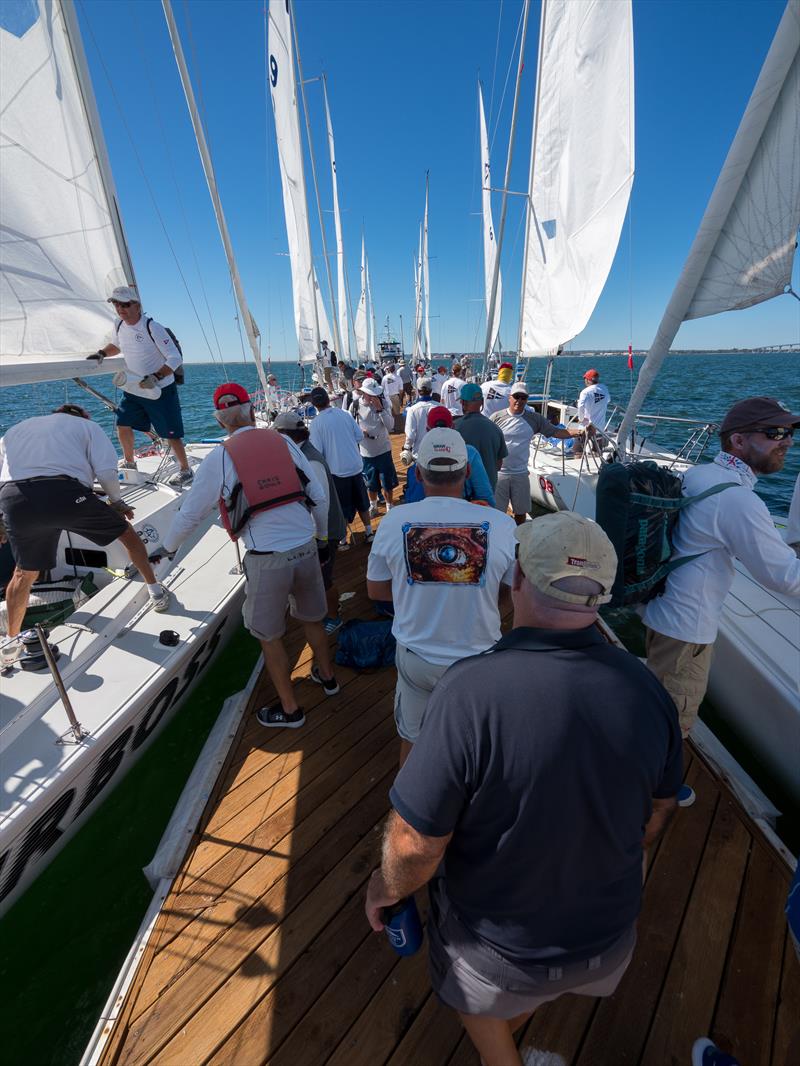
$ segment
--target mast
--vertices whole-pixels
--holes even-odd
[[[324,74],[322,79],[327,125],[327,131],[331,172],[335,232],[337,249],[338,324],[339,331],[336,338],[340,357],[349,361],[349,339],[345,265],[343,236],[339,206],[338,187],[333,130],[327,91],[327,78]],[[334,304],[334,317],[337,317],[337,308]]]
[[[290,6],[290,19],[293,36],[298,78],[302,98],[310,161],[323,251],[323,255],[333,311],[333,326],[337,347],[337,351],[341,350],[339,329],[336,312],[336,306],[331,269],[327,249],[323,213],[316,173],[315,159],[311,134],[310,123],[300,55],[294,5],[293,0],[289,0]],[[318,352],[321,349],[318,316],[317,317],[317,335]],[[318,357],[318,370],[322,371],[321,362]],[[323,380],[320,375],[319,382],[321,386]]]
[[[426,188],[422,246],[422,287],[424,294],[424,353],[426,359],[431,359],[431,354],[429,315],[429,298],[430,294],[429,283],[428,244],[428,207],[429,185],[429,172],[426,171]]]
[[[485,359],[489,358],[493,339],[491,335],[496,304],[500,262],[507,210],[508,192],[516,129],[522,72],[524,68],[524,56],[530,0],[524,0],[523,19],[517,75],[513,105],[509,143],[503,189],[500,222],[498,230],[497,251],[491,291],[485,346]]]
[[[266,393],[267,384],[262,362],[258,328],[248,308],[218,190],[214,169],[196,102],[177,27],[174,19],[170,0],[162,0],[162,4],[198,147],[229,269],[238,306],[263,389]]]
[[[641,370],[616,439],[625,450],[637,416],[683,320],[746,306],[779,295],[789,284],[800,216],[800,176],[797,171],[796,118],[800,84],[800,0],[789,0],[700,224],[684,266]],[[753,275],[755,283],[773,260],[780,264],[773,285],[747,295],[745,283],[729,293],[727,303],[716,300],[712,310],[692,306],[700,288],[710,281],[712,288],[719,279],[714,260],[720,253],[719,242],[730,222],[735,244],[742,240],[739,217],[748,215],[747,208],[767,183],[776,186],[783,179],[782,199],[789,207],[785,233],[775,233],[771,244],[755,249],[748,263],[737,263],[738,275]],[[795,158],[794,169],[778,167],[776,157]],[[759,219],[764,215],[764,203],[755,204]],[[752,190],[747,183],[753,170],[757,179]],[[722,270],[730,270],[729,264],[722,259]],[[766,159],[771,147],[774,156]]]

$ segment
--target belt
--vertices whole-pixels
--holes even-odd
[[[10,483],[17,484],[24,484],[48,480],[61,480],[74,481],[79,484],[81,484],[76,477],[68,475],[44,475],[40,476],[36,476],[24,479],[15,479]]]
[[[265,556],[275,554],[275,551],[263,551],[252,549],[248,549],[246,554],[250,555],[261,556]]]

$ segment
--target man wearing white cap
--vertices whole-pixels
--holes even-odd
[[[421,442],[427,432],[427,419],[429,411],[438,405],[432,397],[432,383],[430,378],[422,377],[417,381],[418,400],[407,408],[405,423],[405,438],[404,445],[401,455],[401,461],[405,466],[409,466],[414,458],[416,459]]]
[[[394,423],[394,417],[382,385],[372,378],[365,378],[360,385],[350,412],[357,422],[363,434],[358,446],[365,466],[363,470],[370,502],[369,517],[378,517],[378,494],[382,491],[388,512],[392,507],[394,490],[400,484],[392,459],[390,433]]]
[[[117,430],[124,458],[119,464],[121,468],[136,469],[134,450],[134,431],[149,432],[151,428],[161,437],[168,441],[180,468],[169,480],[169,484],[179,487],[189,484],[193,478],[183,443],[184,431],[180,403],[175,382],[175,371],[182,366],[182,358],[174,340],[165,328],[143,312],[138,293],[134,287],[121,286],[114,289],[109,300],[118,316],[107,339],[106,345],[86,358],[100,361],[107,356],[122,353],[126,368],[114,380],[122,388],[123,398],[117,412]]]
[[[681,740],[675,707],[664,688],[634,656],[606,641],[595,625],[599,605],[610,600],[617,559],[608,538],[596,523],[563,511],[519,527],[519,558],[513,569],[514,628],[485,654],[463,659],[447,671],[430,698],[419,739],[389,793],[393,807],[385,831],[381,866],[369,879],[366,914],[373,929],[382,929],[381,910],[429,884],[430,905],[428,923],[430,980],[438,999],[457,1012],[482,1061],[490,1066],[523,1066],[513,1035],[538,1007],[567,993],[588,997],[612,996],[632,958],[642,894],[643,853],[655,842],[674,812],[682,773]]]
[[[501,583],[510,584],[515,554],[514,525],[510,518],[491,508],[479,508],[462,498],[464,482],[470,471],[464,439],[453,429],[435,428],[428,431],[419,448],[416,471],[425,491],[425,500],[393,509],[383,520],[374,540],[367,567],[367,591],[372,600],[394,602],[393,633],[396,639],[397,685],[395,695],[395,719],[401,742],[401,766],[419,734],[429,696],[440,676],[456,660],[488,649],[500,636],[499,596]]]
[[[527,408],[528,390],[524,382],[517,382],[510,389],[507,409],[492,415],[491,420],[502,430],[508,453],[502,463],[495,489],[496,507],[505,513],[510,502],[515,521],[518,525],[523,523],[530,508],[531,499],[528,468],[531,439],[538,433],[561,439],[570,439],[583,433],[582,427],[570,430],[553,425],[541,414]]]

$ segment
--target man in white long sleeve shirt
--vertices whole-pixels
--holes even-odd
[[[788,519],[786,541],[795,551],[795,553],[800,557],[800,474],[796,480],[790,507]]]
[[[363,436],[359,444],[370,503],[370,517],[378,517],[378,494],[382,490],[387,510],[393,505],[393,493],[399,482],[392,458],[390,432],[394,424],[394,417],[382,386],[372,379],[367,378],[362,383],[356,397],[356,402],[350,414],[355,417]]]
[[[405,438],[404,445],[401,455],[401,460],[405,466],[409,466],[417,457],[422,440],[428,431],[427,426],[428,412],[438,405],[432,398],[432,383],[430,378],[419,378],[417,385],[419,399],[407,408],[405,424]]]
[[[235,383],[224,383],[214,393],[215,418],[228,431],[228,441],[214,449],[199,466],[192,486],[162,543],[150,556],[151,560],[173,555],[180,544],[222,500],[242,499],[250,475],[271,474],[258,482],[266,495],[272,491],[274,498],[250,502],[240,524],[235,526],[233,509],[229,507],[229,519],[247,549],[244,561],[246,596],[243,612],[245,625],[261,645],[266,667],[278,695],[278,703],[259,709],[257,719],[263,726],[299,728],[306,721],[293,689],[290,665],[282,642],[287,606],[293,617],[302,623],[315,660],[310,679],[322,685],[327,696],[338,693],[327,638],[322,622],[326,614],[326,599],[319,559],[327,557],[327,510],[325,493],[306,458],[294,443],[273,430],[256,430],[254,413],[247,390]],[[304,483],[307,500],[285,500],[290,479]],[[287,484],[277,483],[281,475],[287,477]],[[239,439],[252,436],[252,445]]]
[[[180,468],[168,482],[177,487],[189,484],[193,476],[183,444],[184,428],[174,372],[182,366],[181,355],[167,330],[143,311],[137,291],[131,286],[121,286],[114,289],[109,300],[119,318],[108,335],[106,345],[87,358],[101,360],[106,356],[122,353],[125,363],[123,398],[117,413],[117,431],[124,457],[123,466],[135,470],[134,431],[149,432],[151,428],[162,438],[168,440]]]
[[[117,469],[117,455],[108,437],[83,408],[67,403],[50,415],[29,418],[11,427],[0,442],[0,506],[16,567],[6,590],[8,636],[15,639],[20,631],[32,586],[40,572],[56,568],[59,539],[63,531],[75,533],[102,547],[119,538],[147,584],[150,600],[157,612],[168,609],[169,595],[156,580],[142,541],[127,520],[134,512],[121,498]],[[97,479],[108,496],[108,504],[101,502],[91,487]],[[16,645],[10,644],[4,658],[9,661],[16,657]]]
[[[772,590],[800,598],[800,560],[777,532],[764,502],[753,492],[759,475],[781,471],[799,418],[768,397],[756,397],[739,402],[726,414],[720,429],[722,450],[711,463],[689,469],[683,477],[683,496],[696,496],[722,481],[734,486],[684,508],[680,515],[673,538],[673,558],[699,556],[670,572],[664,593],[649,602],[645,609],[648,665],[676,702],[683,734],[687,735],[696,719],[706,687],[722,606],[734,578],[734,559],[740,560],[759,583]]]

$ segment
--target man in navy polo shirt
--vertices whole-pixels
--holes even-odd
[[[439,999],[457,1011],[486,1066],[518,1066],[522,1062],[512,1034],[538,1006],[567,992],[591,996],[611,996],[631,959],[641,898],[643,853],[659,835],[675,808],[682,774],[681,739],[675,706],[661,684],[635,657],[607,642],[595,623],[599,605],[609,601],[616,570],[614,549],[598,525],[571,512],[559,512],[518,527],[519,554],[513,578],[514,629],[488,652],[457,662],[444,674],[430,697],[420,735],[391,790],[392,810],[386,829],[381,867],[371,875],[365,910],[374,930],[382,929],[381,910],[430,882],[429,954],[432,985]]]

